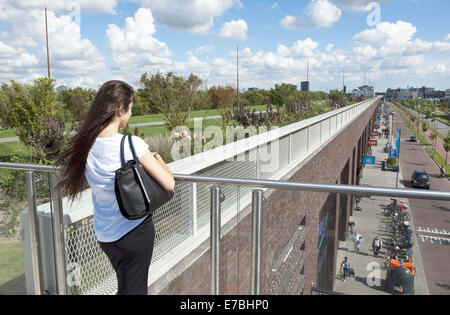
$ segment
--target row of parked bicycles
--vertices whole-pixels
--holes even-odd
[[[410,225],[411,219],[406,202],[400,201],[396,198],[391,198],[391,203],[385,209],[385,214],[388,218],[386,228],[387,239],[384,248],[386,252],[384,259],[384,263],[387,270],[385,289],[393,294],[408,295],[415,295],[414,282],[416,270],[413,255],[413,249],[414,245],[413,236],[413,232]]]
[[[385,268],[391,269],[397,266],[403,265],[405,268],[409,269],[413,276],[415,272],[415,266],[413,256],[413,249],[414,245],[413,236],[413,232],[410,226],[411,218],[408,209],[407,203],[403,201],[400,201],[396,198],[391,198],[391,202],[385,209],[384,215],[388,217],[386,228],[386,234],[387,240],[385,241],[384,248],[386,253],[384,259]]]

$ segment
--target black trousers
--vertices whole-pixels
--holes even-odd
[[[148,279],[148,273],[151,261],[154,245],[155,231],[152,216],[149,216],[139,225],[116,242],[108,243],[99,242],[102,249],[109,259],[116,273],[118,282],[118,295],[148,295],[148,289],[147,283]]]

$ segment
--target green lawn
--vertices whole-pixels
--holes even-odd
[[[27,157],[29,154],[27,148],[23,142],[19,141],[14,142],[0,143],[0,162],[8,162],[10,161],[12,156],[19,155],[17,156]]]
[[[437,116],[437,119],[443,123],[449,125],[450,125],[450,116],[448,116],[445,114],[441,114]]]
[[[24,272],[24,264],[22,248],[22,241],[15,241],[13,242],[0,242],[0,285],[1,285],[23,274]]]
[[[7,138],[14,137],[16,136],[15,129],[11,128],[12,129],[0,129],[0,138]]]

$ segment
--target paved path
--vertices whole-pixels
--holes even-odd
[[[355,222],[355,226],[354,230],[365,238],[366,242],[361,245],[360,253],[354,253],[353,240],[349,237],[347,241],[339,244],[337,255],[337,277],[334,288],[334,291],[352,295],[389,295],[384,290],[384,286],[386,278],[386,270],[384,267],[384,258],[385,251],[382,249],[378,258],[374,257],[371,247],[373,238],[378,235],[384,238],[385,225],[387,218],[383,213],[383,207],[390,203],[390,197],[373,197],[361,198],[360,205],[362,212],[354,211],[351,219]],[[366,185],[382,187],[396,187],[397,173],[381,170],[381,162],[387,158],[387,154],[382,151],[388,139],[378,139],[378,146],[372,148],[373,154],[376,158],[376,165],[366,165],[363,171],[363,176],[361,181],[361,185]],[[417,295],[427,295],[428,291],[420,253],[417,249],[414,254],[417,271],[415,278],[415,289]],[[346,282],[343,282],[340,277],[340,264],[347,256],[356,272],[356,278],[348,278]],[[405,188],[400,180],[398,188]],[[401,171],[398,178],[402,181],[403,175]],[[416,245],[417,243],[417,236],[414,235]]]

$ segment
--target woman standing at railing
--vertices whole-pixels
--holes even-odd
[[[72,140],[69,149],[61,154],[58,164],[65,167],[58,186],[73,202],[88,185],[91,187],[94,212],[94,227],[96,235],[102,249],[108,257],[117,275],[118,283],[118,294],[147,295],[147,287],[148,273],[153,251],[155,231],[151,215],[139,220],[128,220],[121,214],[114,191],[115,171],[121,167],[120,148],[122,136],[119,132],[120,128],[125,128],[132,113],[132,109],[134,101],[134,89],[126,83],[121,81],[109,81],[100,88],[79,131]],[[174,191],[175,183],[172,173],[159,154],[150,152],[147,144],[141,138],[133,136],[134,147],[139,161],[149,174],[167,190]],[[125,160],[133,159],[129,146],[125,146]]]

